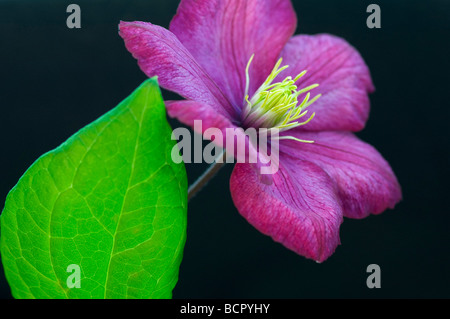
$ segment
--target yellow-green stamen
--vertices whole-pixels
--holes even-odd
[[[266,80],[254,94],[250,100],[248,94],[250,77],[249,76],[249,69],[254,56],[253,54],[246,67],[246,85],[244,102],[245,106],[243,110],[242,117],[243,125],[247,127],[264,128],[273,129],[277,129],[279,133],[307,124],[314,118],[315,112],[305,121],[298,121],[307,114],[306,108],[315,102],[322,95],[318,94],[312,99],[309,91],[319,86],[317,83],[304,88],[300,89],[294,84],[298,81],[306,74],[306,70],[297,75],[293,80],[290,75],[280,82],[272,83],[279,74],[290,66],[286,65],[281,67],[282,58],[279,59],[274,68]],[[290,136],[279,136],[278,139],[286,139],[299,141],[300,142],[311,143],[314,141],[303,140]],[[303,93],[307,93],[301,103],[298,102],[298,97]]]

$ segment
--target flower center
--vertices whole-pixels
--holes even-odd
[[[248,94],[249,84],[249,69],[254,56],[253,54],[246,67],[246,85],[244,102],[245,106],[242,115],[242,122],[245,127],[265,128],[269,129],[269,135],[271,130],[276,130],[280,133],[306,124],[314,118],[315,112],[305,121],[300,120],[309,112],[305,109],[315,102],[321,95],[317,95],[310,100],[310,91],[320,85],[314,84],[304,88],[300,89],[294,84],[306,74],[306,70],[297,75],[293,80],[291,76],[286,77],[282,82],[272,83],[281,72],[290,66],[286,65],[281,68],[282,58],[279,59],[274,68],[266,80],[250,99]],[[314,141],[301,140],[292,136],[279,136],[278,139],[290,139],[308,143],[312,143]],[[298,96],[304,93],[307,93],[301,103],[298,102]]]

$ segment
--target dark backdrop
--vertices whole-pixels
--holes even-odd
[[[179,281],[174,291],[175,298],[448,298],[450,281],[448,183],[449,177],[449,107],[448,98],[449,76],[450,2],[434,0],[425,1],[361,0],[298,0],[293,2],[299,17],[298,33],[331,33],[345,38],[359,50],[370,68],[377,91],[371,96],[372,106],[371,115],[366,129],[358,135],[377,147],[393,167],[403,188],[404,199],[394,210],[362,220],[345,220],[341,228],[341,244],[332,257],[321,265],[295,254],[258,232],[239,215],[231,200],[228,183],[232,166],[227,166],[188,206],[188,235]],[[7,194],[27,168],[42,154],[56,147],[76,131],[112,108],[133,91],[146,78],[117,35],[118,20],[144,20],[167,27],[177,7],[177,0],[77,1],[82,11],[82,29],[66,28],[66,8],[72,1],[0,1],[0,139],[1,143],[0,172],[0,209]],[[372,2],[379,4],[382,12],[382,29],[366,28],[366,8]],[[382,289],[366,288],[366,267],[373,263],[380,265]],[[205,169],[204,165],[187,165],[190,183]],[[10,298],[9,289],[0,268],[0,298]],[[174,98],[169,92],[163,92],[166,97]],[[173,127],[180,125],[175,121],[171,121]]]

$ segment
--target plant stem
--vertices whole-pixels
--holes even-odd
[[[217,173],[226,163],[226,153],[224,149],[221,154],[216,158],[214,162],[188,189],[188,201],[196,195]]]

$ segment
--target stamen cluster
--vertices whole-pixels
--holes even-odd
[[[308,113],[307,108],[317,100],[321,95],[317,95],[310,100],[311,95],[309,91],[319,86],[319,84],[314,84],[305,88],[299,89],[296,84],[306,73],[306,70],[297,75],[293,80],[290,75],[280,82],[272,83],[279,74],[290,66],[286,65],[281,68],[282,58],[279,59],[271,73],[265,81],[253,95],[250,99],[248,94],[249,84],[249,69],[254,56],[253,54],[246,67],[246,86],[244,102],[245,106],[242,113],[243,125],[246,127],[265,128],[272,129],[277,129],[279,133],[307,124],[314,118],[315,112],[305,121],[298,121]],[[291,139],[303,142],[307,142],[311,143],[312,141],[301,140],[291,136],[280,136],[279,139]],[[298,97],[305,92],[306,94],[301,103],[298,102]]]

